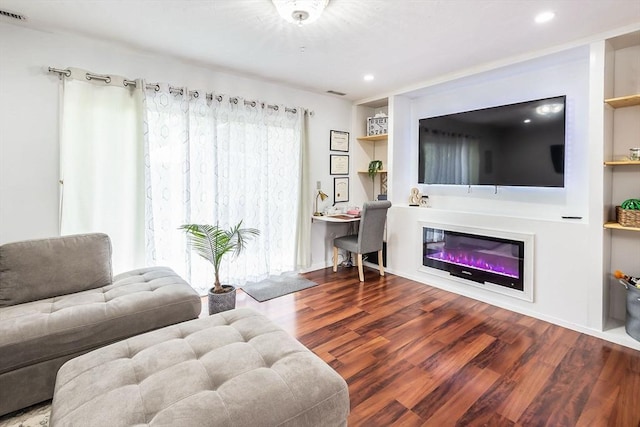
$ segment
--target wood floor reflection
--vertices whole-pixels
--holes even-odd
[[[640,352],[522,315],[393,275],[382,278],[373,270],[365,270],[366,283],[359,283],[356,269],[344,268],[335,273],[328,269],[307,273],[305,277],[316,282],[318,286],[262,303],[239,291],[237,305],[256,308],[285,329],[339,372],[349,384],[351,404],[350,426],[599,426],[640,427]]]

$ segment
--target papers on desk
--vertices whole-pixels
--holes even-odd
[[[358,215],[344,214],[337,214],[335,215],[327,215],[328,217],[333,218],[349,220],[357,218],[361,217],[360,216],[358,213]]]

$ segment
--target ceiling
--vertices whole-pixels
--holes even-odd
[[[351,100],[369,100],[389,93],[412,88],[445,74],[515,59],[529,53],[552,50],[557,47],[590,40],[594,36],[628,27],[636,29],[640,26],[640,0],[332,0],[319,20],[301,28],[280,18],[270,0],[0,0],[0,9],[25,15],[27,20],[22,22],[0,17],[1,21],[49,31],[59,31],[110,40],[129,47],[173,56],[218,70],[276,82],[319,93],[331,90],[345,93],[344,98]],[[554,10],[557,17],[544,25],[534,23],[534,15],[545,10]],[[362,77],[369,72],[376,77],[372,82],[365,82]]]

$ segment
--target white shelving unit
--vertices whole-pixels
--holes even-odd
[[[640,275],[640,228],[623,226],[616,222],[615,208],[628,198],[640,198],[640,161],[627,160],[629,149],[640,146],[640,77],[637,73],[637,59],[640,55],[640,33],[634,33],[608,40],[606,50],[605,73],[604,158],[604,186],[603,209],[605,213],[603,259],[605,278],[603,282],[603,295],[604,333],[626,335],[624,328],[626,312],[626,291],[613,276],[613,271],[619,270],[632,275]]]
[[[367,137],[366,132],[367,117],[372,117],[381,112],[388,114],[388,100],[384,98],[378,100],[355,106],[355,110],[353,127],[353,131],[357,136],[357,148],[354,152],[354,163],[363,200],[374,200],[378,194],[386,194],[388,170],[388,134],[371,135]],[[381,160],[383,167],[372,181],[368,174],[368,165],[373,160]]]
[[[384,153],[384,158],[387,158],[387,146],[388,134],[379,134],[381,135],[364,136],[356,138],[358,141],[371,144],[372,148],[372,154],[368,161],[377,160],[381,160],[379,154]],[[387,194],[387,177],[388,171],[383,160],[383,168],[378,171],[377,175],[372,184],[372,190],[373,194],[371,199],[375,198],[377,194],[376,193],[375,188],[379,188],[378,194]],[[368,169],[360,169],[357,171],[359,175],[366,176],[369,180]],[[376,182],[379,185],[376,187]]]

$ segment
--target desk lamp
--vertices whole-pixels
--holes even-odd
[[[318,211],[318,198],[319,198],[323,201],[329,196],[321,190],[319,189],[318,188],[318,193],[315,200],[315,211],[313,215],[316,216],[320,216],[324,215],[322,213]]]

